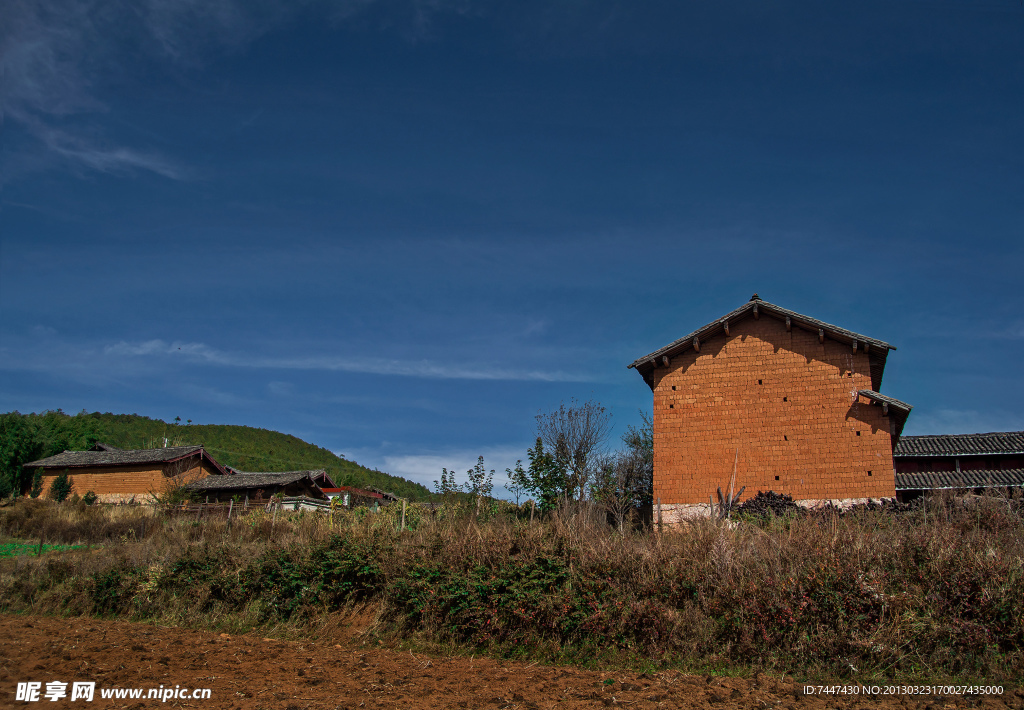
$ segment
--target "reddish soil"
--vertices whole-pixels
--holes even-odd
[[[922,696],[868,697],[804,696],[801,684],[760,675],[752,679],[686,676],[678,673],[597,672],[477,658],[442,658],[365,646],[351,638],[338,645],[332,641],[280,641],[253,635],[237,636],[117,621],[0,615],[0,705],[18,707],[136,708],[175,707],[301,710],[306,708],[501,709],[628,707],[633,708],[782,708],[806,710],[824,707],[937,710],[951,707],[1024,708],[1024,689],[1007,687],[1002,697],[944,697]],[[57,681],[76,681],[96,681],[94,702],[41,699],[40,704],[15,702],[16,684],[23,681]],[[212,696],[208,700],[101,699],[101,688],[152,688],[160,685],[211,688]]]

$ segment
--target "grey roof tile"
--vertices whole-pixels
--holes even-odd
[[[950,435],[903,436],[894,450],[895,457],[991,455],[1000,454],[1024,454],[1024,431]]]
[[[1008,469],[1003,470],[960,471],[913,473],[896,473],[895,478],[896,490],[925,490],[1009,487],[1024,486],[1024,469]]]
[[[866,343],[870,346],[886,350],[895,350],[895,347],[886,342],[860,334],[781,307],[758,298],[753,298],[744,305],[659,349],[636,360],[626,367],[635,368],[666,354],[676,354],[690,348],[695,337],[702,339],[723,331],[723,322],[733,322],[752,313],[755,305],[759,308],[759,313],[790,318],[795,326],[816,330],[820,329],[834,339],[838,338],[845,342],[853,342]]]
[[[171,462],[204,450],[201,445],[193,445],[153,449],[125,450],[118,449],[98,451],[66,451],[56,455],[28,463],[22,464],[23,468],[50,468],[103,466]]]
[[[185,487],[191,490],[210,490],[243,489],[265,486],[285,485],[307,479],[311,485],[316,485],[306,471],[298,471],[296,472],[274,473],[252,473],[241,475],[209,476],[190,483]]]

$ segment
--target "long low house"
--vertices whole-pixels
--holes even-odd
[[[902,500],[908,500],[934,490],[976,490],[1020,487],[1024,486],[1024,431],[953,435],[901,436],[894,451],[896,495]]]
[[[31,470],[42,469],[43,495],[47,494],[55,478],[66,470],[71,475],[75,492],[83,494],[89,491],[96,493],[101,502],[140,502],[160,496],[172,489],[212,475],[225,477],[229,473],[201,445],[169,447],[153,449],[122,449],[98,442],[89,451],[66,451],[53,456],[23,464],[23,468]]]
[[[229,468],[229,476],[211,476],[194,481],[186,485],[191,498],[207,502],[224,502],[235,499],[253,501],[266,500],[276,495],[287,497],[304,497],[320,500],[329,499],[323,489],[334,489],[334,483],[324,470],[306,470],[276,473],[270,472],[245,472]]]

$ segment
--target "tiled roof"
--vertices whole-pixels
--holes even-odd
[[[306,470],[283,472],[253,472],[243,471],[230,467],[226,467],[230,473],[247,476],[260,475],[265,475],[271,473],[288,473],[305,474],[315,481],[319,481],[321,488],[325,485],[332,487],[336,484],[325,469]]]
[[[874,391],[865,389],[858,392],[860,394],[878,403],[888,405],[908,412],[914,407],[901,401]]]
[[[1000,432],[973,434],[948,435],[910,436],[902,437],[895,449],[894,456],[960,456],[1006,454],[1024,454],[1024,430],[1015,432]]]
[[[893,446],[897,446],[909,414],[913,407],[906,403],[875,391],[865,389],[859,391],[859,394],[871,400],[875,403],[881,405],[895,426],[891,431],[892,442]]]
[[[23,464],[23,468],[66,468],[154,463],[171,462],[204,451],[201,445],[152,449],[126,450],[115,449],[100,451],[67,451],[47,458]]]
[[[312,470],[301,470],[281,472],[258,472],[242,471],[231,467],[227,467],[230,473],[246,476],[260,476],[269,475],[294,474],[307,475],[311,477],[326,473],[326,471],[322,469]]]
[[[203,478],[189,484],[185,487],[192,490],[214,490],[255,488],[265,486],[281,486],[303,480],[308,479],[311,486],[316,486],[306,470],[296,472],[274,473],[251,473],[242,475],[210,476]]]
[[[1024,469],[933,472],[921,473],[896,473],[895,478],[896,490],[919,490],[958,489],[1024,486]]]
[[[867,347],[870,353],[872,385],[876,390],[880,387],[887,351],[897,349],[887,342],[872,338],[781,307],[762,300],[756,294],[746,304],[675,341],[630,363],[627,367],[637,369],[653,387],[649,371],[659,365],[662,356],[674,357],[693,347],[694,340],[703,341],[724,332],[726,323],[733,323],[753,315],[755,307],[759,315],[764,314],[783,321],[789,318],[792,326],[824,335],[834,340],[848,344],[858,343],[859,348]]]

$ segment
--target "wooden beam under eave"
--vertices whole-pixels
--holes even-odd
[[[818,328],[818,333],[819,343],[822,344],[824,343],[824,333],[823,329]]]
[[[884,416],[888,416],[888,411],[889,407],[887,402],[883,402],[882,405],[883,414]]]
[[[653,359],[652,359],[647,362],[651,365],[652,369],[656,369],[657,365],[656,361]]]
[[[662,358],[662,364],[666,367],[668,367],[670,363],[670,359],[667,355],[663,355]]]
[[[759,311],[758,304],[755,302],[753,306],[753,314],[755,319],[759,319]]]
[[[729,321],[725,320],[727,321],[723,321],[723,326],[724,332],[728,337],[730,334]]]
[[[787,315],[785,322],[787,332],[791,332],[792,328],[792,324],[791,317]]]
[[[856,352],[858,348],[858,344],[856,340],[852,340],[852,352]]]
[[[700,344],[699,339],[696,335],[693,339],[693,346],[696,352],[700,352]]]

